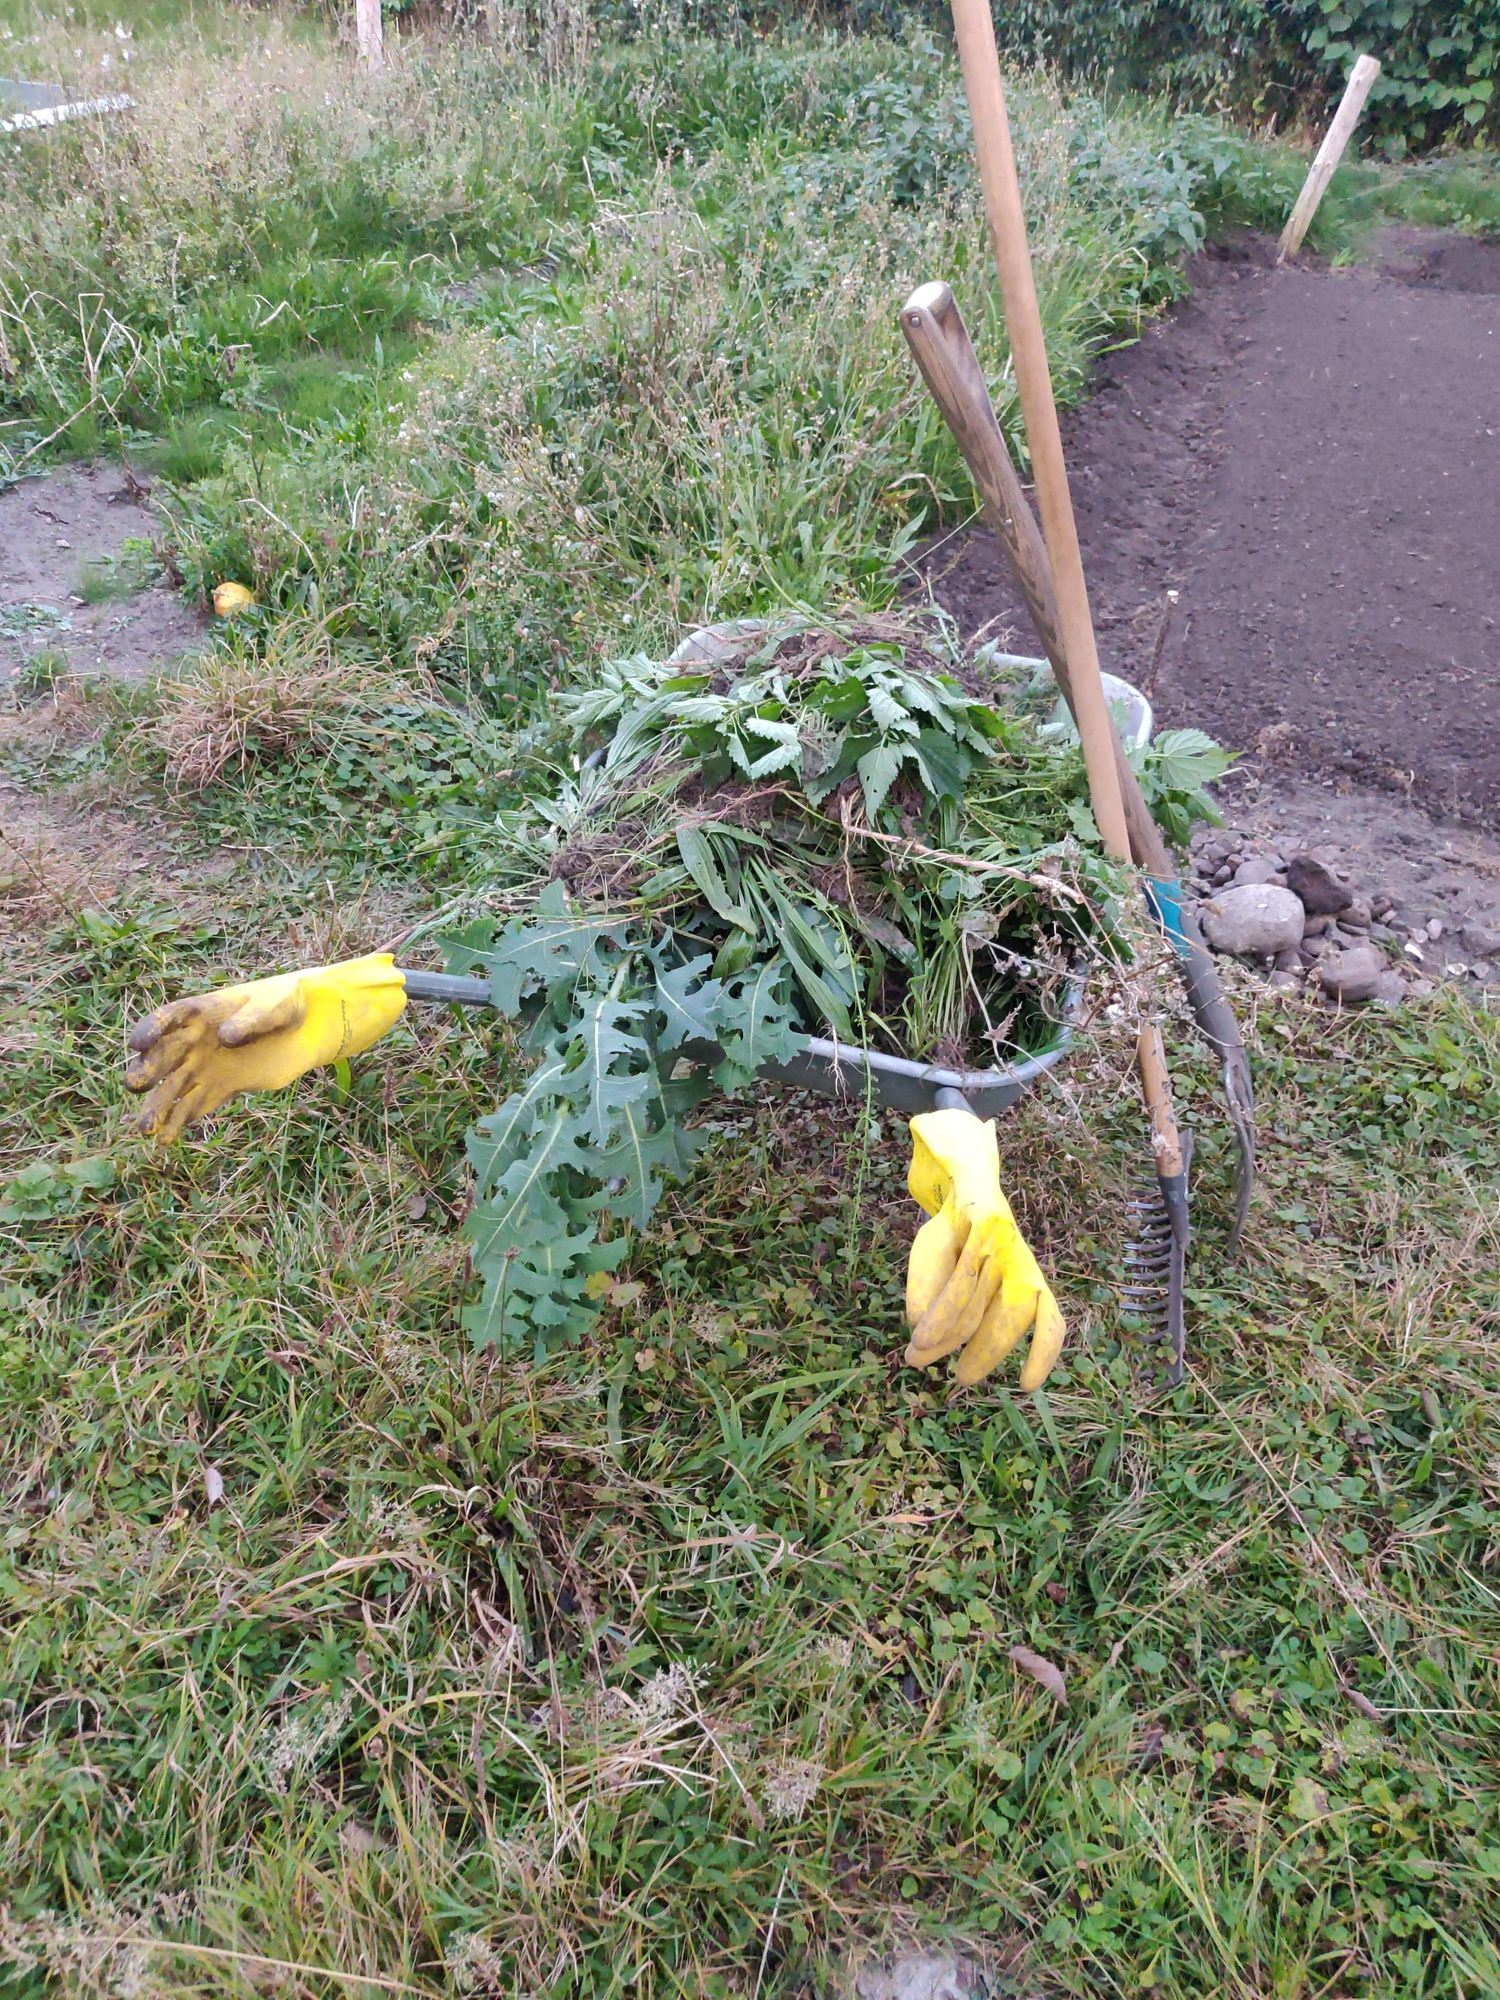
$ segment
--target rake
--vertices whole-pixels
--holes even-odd
[[[1195,1013],[1219,1056],[1239,1152],[1233,1241],[1242,1230],[1253,1186],[1255,1146],[1253,1090],[1243,1045],[1183,896],[1174,865],[1124,756],[1104,696],[1027,237],[989,0],[952,0],[955,32],[975,134],[981,181],[1042,520],[1040,529],[1022,493],[961,318],[947,286],[923,286],[902,312],[902,327],[921,371],[975,478],[1080,733],[1096,822],[1106,849],[1118,860],[1144,868],[1147,906],[1179,957]],[[1129,1206],[1137,1233],[1127,1251],[1122,1305],[1167,1345],[1166,1385],[1182,1381],[1185,1349],[1184,1290],[1190,1232],[1189,1181],[1192,1141],[1178,1126],[1158,1023],[1153,1015],[1141,1021],[1136,1059],[1151,1132],[1152,1172]]]

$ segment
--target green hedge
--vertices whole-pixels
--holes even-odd
[[[1302,111],[1317,119],[1335,104],[1356,55],[1367,50],[1383,63],[1362,124],[1365,138],[1394,153],[1452,143],[1483,142],[1500,132],[1494,89],[1500,65],[1500,4],[1491,0],[1250,0],[998,0],[997,30],[1012,47],[1051,58],[1069,73],[1108,76],[1133,87],[1166,89],[1175,96],[1284,121]]]
[[[1169,94],[1176,101],[1288,125],[1304,117],[1322,123],[1339,96],[1356,53],[1367,50],[1383,62],[1360,132],[1364,143],[1394,155],[1446,145],[1500,143],[1500,104],[1493,93],[1500,68],[1500,0],[994,0],[1000,45],[1016,56],[1047,58],[1068,75]],[[947,18],[946,0],[683,0],[592,0],[600,27],[617,32],[649,32],[668,21],[711,33],[730,23],[760,29],[819,21],[846,29],[908,33],[914,22],[937,24]]]

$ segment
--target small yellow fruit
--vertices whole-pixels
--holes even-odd
[[[212,600],[214,611],[221,617],[230,616],[252,605],[255,600],[252,592],[242,584],[235,582],[222,582],[213,589]]]

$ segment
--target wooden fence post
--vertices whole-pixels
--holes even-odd
[[[1337,110],[1281,236],[1278,247],[1278,264],[1297,253],[1358,121],[1371,88],[1381,70],[1380,62],[1365,52],[1358,57]]]
[[[359,54],[367,70],[378,71],[383,65],[383,34],[381,0],[355,0],[356,32]]]

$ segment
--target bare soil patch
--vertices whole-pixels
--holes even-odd
[[[79,594],[86,575],[117,560],[129,542],[153,543],[160,525],[139,491],[131,489],[119,468],[91,465],[62,468],[0,491],[0,686],[43,652],[60,656],[69,671],[139,678],[175,663],[199,644],[204,623],[164,581],[89,603]]]
[[[1275,836],[1280,799],[1289,839],[1303,831],[1315,792],[1326,802],[1323,838],[1368,849],[1401,831],[1402,893],[1444,893],[1455,866],[1487,904],[1500,831],[1500,245],[1412,230],[1389,233],[1372,267],[1276,269],[1259,240],[1195,260],[1192,295],[1134,345],[1106,357],[1091,400],[1066,426],[1079,528],[1105,665],[1151,691],[1160,725],[1200,725],[1246,755],[1225,801],[1232,819],[1242,799],[1262,832]],[[1025,612],[988,534],[975,533],[928,559],[935,591],[969,633],[991,625],[1032,649]],[[1410,885],[1413,868],[1445,878]]]

